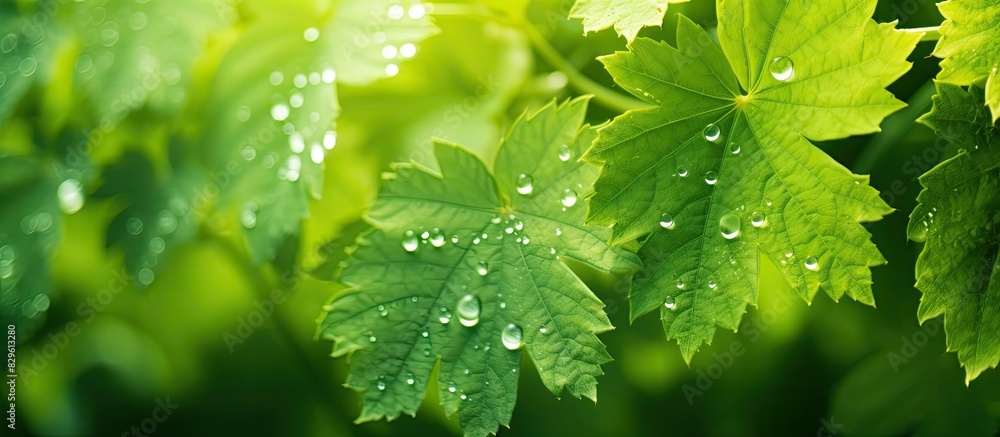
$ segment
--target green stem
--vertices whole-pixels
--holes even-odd
[[[940,32],[940,26],[932,26],[934,27],[913,28],[899,29],[905,32],[912,33],[924,33],[920,41],[923,42],[938,41],[943,36]]]
[[[568,61],[529,23],[524,23],[522,27],[535,49],[550,65],[566,74],[568,81],[577,91],[594,95],[594,100],[603,105],[619,112],[624,112],[635,109],[650,107],[651,105],[638,99],[630,97],[607,88],[582,74]]]
[[[326,404],[329,411],[339,411],[343,408],[336,401],[328,389],[335,386],[334,381],[330,378],[328,373],[319,368],[311,358],[313,355],[299,342],[292,324],[278,306],[274,308],[271,319],[284,343],[288,345],[295,360],[316,384],[311,384],[316,392],[316,396]],[[228,238],[208,229],[203,227],[200,231],[201,238],[211,243],[222,250],[231,263],[238,267],[250,283],[259,299],[270,300],[272,291],[269,280],[249,258],[240,247]]]

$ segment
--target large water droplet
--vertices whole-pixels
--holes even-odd
[[[477,273],[481,276],[485,276],[488,272],[488,265],[485,261],[481,261],[477,264],[476,269]]]
[[[771,75],[777,80],[782,82],[786,82],[790,80],[794,77],[794,65],[791,59],[787,57],[781,56],[773,59],[771,63],[770,70]]]
[[[735,143],[730,143],[729,148],[730,154],[731,152],[734,156],[740,153],[741,149],[740,145],[734,142]]]
[[[571,207],[575,205],[578,197],[576,192],[570,189],[565,189],[562,196],[561,203],[566,207]]]
[[[431,232],[429,238],[430,243],[435,247],[440,247],[444,246],[445,242],[445,238],[441,230],[435,227]]]
[[[79,211],[84,204],[85,200],[81,183],[75,179],[67,179],[61,183],[57,190],[60,209],[66,214],[73,214]]]
[[[386,386],[386,384],[384,381],[380,380],[377,383],[377,387],[379,391],[385,390]]]
[[[708,124],[704,129],[704,135],[707,141],[715,143],[719,141],[721,137],[721,128],[714,124]]]
[[[717,288],[717,283],[714,277],[710,277],[708,280],[707,284],[709,288],[714,290],[715,289]]]
[[[731,240],[737,237],[740,231],[740,218],[734,212],[730,212],[723,215],[720,219],[720,228],[722,236],[727,239]]]
[[[402,242],[403,248],[408,252],[414,253],[419,247],[419,242],[416,234],[413,230],[409,230],[404,233]]]
[[[764,213],[758,212],[753,212],[750,217],[752,226],[759,228],[766,226],[766,217]]]
[[[479,321],[481,306],[479,299],[472,295],[464,295],[458,302],[456,308],[460,322],[463,326],[470,327],[475,326]]]
[[[805,258],[804,264],[806,268],[812,271],[817,271],[819,268],[818,261],[815,257],[811,256],[809,256]]]
[[[668,296],[665,297],[664,302],[664,307],[668,309],[672,310],[676,308],[675,300],[674,297],[668,295]]]
[[[572,152],[568,145],[564,144],[560,146],[558,155],[560,160],[564,162],[569,161],[572,157]]]
[[[660,226],[665,229],[673,229],[675,225],[673,216],[669,213],[663,213],[660,218]]]
[[[501,331],[501,339],[504,346],[509,350],[516,350],[520,348],[522,343],[522,333],[521,328],[511,322]]]
[[[714,185],[716,184],[718,180],[718,176],[716,172],[714,171],[708,171],[705,175],[705,182],[709,185]]]
[[[689,172],[686,166],[680,165],[677,169],[677,175],[683,178],[687,176]]]
[[[406,373],[405,378],[406,378],[406,382],[408,385],[412,385],[415,383],[415,379],[413,374],[411,373]]]
[[[533,187],[533,179],[530,175],[522,174],[518,176],[516,183],[516,188],[518,192],[523,195],[528,195],[532,193]]]

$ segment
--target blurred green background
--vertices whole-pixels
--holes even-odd
[[[329,358],[330,344],[315,340],[316,318],[338,287],[306,273],[324,262],[323,244],[347,233],[374,199],[380,175],[392,162],[411,159],[430,165],[429,138],[446,138],[489,157],[509,124],[524,110],[593,91],[572,83],[545,53],[552,46],[569,66],[612,92],[620,92],[594,57],[625,49],[625,41],[610,30],[584,36],[580,21],[566,19],[573,0],[478,1],[426,4],[431,31],[410,30],[416,54],[400,61],[396,72],[358,56],[337,67],[339,79],[325,114],[336,118],[337,143],[309,180],[322,187],[322,198],[308,198],[308,218],[291,217],[274,257],[255,256],[258,241],[241,233],[240,190],[258,189],[251,183],[240,185],[189,216],[188,233],[167,242],[168,252],[149,262],[121,240],[124,210],[141,210],[174,187],[197,186],[237,147],[225,142],[242,126],[218,114],[242,98],[268,92],[267,76],[253,76],[254,69],[304,62],[283,37],[299,40],[309,23],[342,20],[367,13],[396,3],[363,1],[169,0],[0,1],[0,157],[23,157],[58,178],[81,180],[86,201],[80,212],[56,215],[62,229],[57,242],[28,242],[52,248],[50,296],[19,324],[18,435],[121,435],[151,422],[162,435],[460,435],[456,421],[443,416],[432,386],[418,417],[355,425],[361,400],[345,387],[346,362]],[[837,304],[822,296],[810,307],[793,294],[774,268],[762,272],[759,308],[750,310],[739,333],[721,332],[686,367],[675,344],[665,342],[658,319],[646,316],[629,327],[625,290],[608,279],[580,271],[604,303],[617,329],[601,336],[615,360],[604,368],[598,403],[549,395],[527,361],[509,435],[997,435],[1000,416],[1000,373],[989,370],[967,388],[955,355],[946,353],[940,319],[918,326],[913,271],[919,245],[906,242],[904,228],[920,187],[915,178],[941,160],[943,148],[929,129],[913,122],[929,108],[937,66],[932,43],[921,43],[911,57],[915,67],[890,90],[912,106],[887,119],[881,134],[819,144],[825,151],[857,173],[872,173],[872,183],[898,212],[868,227],[890,265],[874,269],[876,310],[847,300]],[[879,1],[874,19],[911,28],[941,24],[935,5],[927,0]],[[121,59],[153,53],[166,79],[136,101],[119,98],[141,74],[122,62],[101,64],[104,49]],[[645,28],[639,35],[672,42],[678,12],[714,31],[714,2],[696,0],[670,7],[662,28]],[[82,158],[69,156],[70,146],[99,128],[104,137]],[[588,121],[599,125],[619,113],[595,100]],[[177,406],[165,421],[149,422],[155,408],[168,402]],[[46,285],[44,273],[22,276],[21,283]],[[161,7],[139,18],[130,8]],[[136,29],[158,28],[152,36]]]

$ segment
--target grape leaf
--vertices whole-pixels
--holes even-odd
[[[647,26],[660,26],[669,4],[682,3],[690,0],[577,0],[570,11],[570,18],[582,18],[585,33],[606,29],[613,26],[618,35],[623,36],[630,42],[634,40],[639,30]]]
[[[74,4],[74,24],[82,46],[75,68],[74,80],[86,102],[101,122],[115,124],[121,121],[130,112],[144,106],[168,116],[175,115],[180,111],[191,79],[191,66],[206,44],[209,33],[223,26],[224,22],[213,3],[200,0],[139,1],[129,0],[104,0]]]
[[[1000,270],[996,263],[1000,242],[997,231],[1000,206],[1000,135],[984,102],[984,89],[974,86],[967,91],[956,85],[939,83],[932,111],[920,120],[957,149],[957,154],[921,176],[920,181],[924,189],[918,196],[919,204],[911,214],[908,235],[911,240],[925,243],[916,265],[917,287],[923,294],[918,312],[921,323],[944,314],[948,350],[957,352],[959,360],[966,369],[967,383],[988,368],[995,368],[1000,360],[1000,338],[996,335],[1000,330],[1000,282],[992,277]]]
[[[811,303],[820,286],[836,301],[844,295],[873,306],[870,267],[886,262],[859,223],[877,220],[892,211],[868,184],[868,177],[855,175],[809,142],[876,132],[883,117],[904,106],[883,88],[910,68],[905,59],[920,38],[870,20],[876,1],[799,2],[726,0],[718,3],[720,50],[705,31],[682,15],[677,33],[679,48],[640,37],[627,51],[600,58],[620,86],[657,107],[626,112],[601,129],[597,140],[584,159],[603,168],[590,204],[589,223],[614,226],[613,242],[620,243],[648,235],[639,254],[644,262],[630,297],[633,319],[658,308],[668,339],[676,339],[687,361],[703,342],[710,342],[717,326],[736,330],[748,304],[756,303],[758,257],[767,256],[783,273],[802,298]]]
[[[251,21],[245,33],[221,62],[208,104],[209,128],[203,142],[213,146],[204,148],[217,173],[224,175],[226,182],[219,187],[225,202],[236,202],[240,208],[240,215],[255,261],[271,259],[286,236],[297,233],[301,219],[307,216],[307,196],[321,197],[324,156],[336,145],[337,135],[334,122],[339,112],[335,84],[363,85],[377,79],[395,75],[401,70],[397,63],[416,55],[416,43],[437,31],[427,15],[426,6],[418,2],[344,0],[333,7],[304,1],[288,2],[251,2],[248,6]]]
[[[50,274],[50,260],[61,237],[61,217],[56,194],[58,183],[40,162],[34,159],[15,157],[2,157],[0,161],[0,226],[0,318],[6,323],[18,326],[18,336],[26,339],[40,323],[40,315],[48,309],[50,301],[48,295],[52,288],[52,280]]]
[[[985,104],[990,107],[993,122],[1000,118],[1000,78],[997,71],[1000,63],[1000,4],[990,0],[950,0],[938,4],[939,10],[946,19],[940,30],[942,35],[934,51],[934,55],[944,59],[941,63],[941,71],[936,79],[951,84],[967,86],[980,79],[987,78],[986,95]]]
[[[434,150],[443,175],[416,164],[398,164],[384,182],[378,198],[367,217],[375,228],[361,235],[358,247],[349,255],[339,280],[350,288],[331,303],[321,327],[323,337],[335,341],[333,356],[351,355],[351,372],[347,385],[362,394],[364,405],[359,421],[398,417],[401,413],[416,414],[436,362],[440,359],[438,389],[447,415],[456,413],[467,436],[496,433],[499,425],[508,426],[516,398],[521,346],[533,360],[545,386],[556,395],[563,391],[596,400],[596,377],[602,374],[601,365],[611,360],[596,334],[612,329],[600,302],[561,259],[572,259],[604,272],[630,274],[639,266],[635,254],[606,245],[611,230],[583,225],[586,207],[576,197],[589,189],[597,170],[575,160],[595,137],[592,128],[582,125],[587,99],[577,99],[561,105],[549,105],[530,118],[517,121],[498,151],[494,173],[475,155],[458,146],[437,142]]]
[[[173,249],[192,240],[197,234],[198,199],[192,201],[189,193],[196,192],[204,185],[198,178],[201,172],[184,170],[175,157],[173,164],[177,167],[168,175],[160,177],[146,157],[134,152],[129,152],[103,171],[104,184],[93,196],[100,198],[117,198],[127,206],[111,221],[107,236],[107,245],[123,249],[125,267],[133,276],[135,284],[141,287],[150,285],[159,271],[164,267],[164,261]]]

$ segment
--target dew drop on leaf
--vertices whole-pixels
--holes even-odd
[[[66,214],[73,214],[77,212],[83,207],[85,200],[81,183],[75,179],[67,179],[60,184],[57,190],[60,209]]]
[[[717,285],[715,278],[711,277],[710,277],[707,283],[708,287],[713,290],[716,289]]]
[[[714,185],[717,183],[718,179],[717,173],[714,171],[708,171],[705,175],[705,182],[709,185]]]
[[[569,161],[572,157],[572,153],[568,145],[564,144],[560,146],[558,157],[561,161],[565,162]]]
[[[777,80],[782,82],[786,82],[792,79],[794,75],[794,65],[791,59],[787,57],[781,56],[773,59],[771,63],[770,70],[771,75]]]
[[[440,323],[444,324],[448,324],[451,320],[452,316],[451,312],[445,307],[440,308],[441,313],[439,319]]]
[[[271,109],[271,115],[274,120],[279,121],[283,121],[288,118],[290,109],[285,103],[279,103],[274,105]]]
[[[320,33],[318,29],[314,27],[309,27],[303,32],[303,36],[304,40],[308,42],[312,42],[316,41],[319,37]]]
[[[676,306],[674,297],[668,295],[668,296],[665,297],[664,302],[664,307],[671,310],[675,309]]]
[[[385,382],[381,380],[380,379],[377,383],[377,386],[378,390],[385,390],[386,386]]]
[[[819,268],[818,264],[818,260],[815,257],[811,256],[807,256],[804,262],[804,266],[809,270],[813,271],[817,271]]]
[[[680,165],[682,166],[678,166],[677,171],[677,175],[683,178],[687,176],[689,172],[686,166]]]
[[[565,189],[562,196],[561,200],[562,204],[566,207],[571,207],[575,205],[578,197],[576,192],[570,189]]]
[[[523,195],[528,195],[532,193],[533,189],[533,179],[530,175],[522,174],[518,176],[516,183],[516,188],[518,192]]]
[[[729,148],[730,153],[734,155],[740,154],[741,148],[738,143],[733,142],[735,143],[730,143]]]
[[[481,305],[479,299],[472,295],[466,295],[459,299],[456,307],[460,322],[463,326],[470,327],[475,326],[479,321]]]
[[[404,233],[402,244],[404,249],[408,252],[414,252],[419,248],[419,243],[416,235],[414,231],[409,230]]]
[[[710,124],[705,127],[704,131],[704,135],[707,141],[715,143],[719,141],[721,137],[721,128],[714,124]]]
[[[488,272],[488,265],[485,261],[481,261],[477,264],[476,269],[477,273],[481,276],[485,276]]]
[[[436,247],[440,247],[444,246],[445,242],[445,238],[441,230],[435,227],[430,234],[429,239],[432,246]]]
[[[663,213],[660,218],[660,226],[665,229],[673,229],[675,225],[673,216],[669,213]]]
[[[753,227],[760,228],[766,226],[766,217],[764,213],[758,212],[753,212],[750,217],[751,223]]]
[[[143,223],[138,217],[132,217],[127,220],[126,225],[126,229],[129,234],[134,235],[139,235],[143,230]]]
[[[521,328],[514,324],[511,323],[504,327],[501,333],[501,339],[504,346],[509,350],[515,350],[521,348],[522,338],[522,333]]]
[[[415,382],[414,375],[411,373],[406,373],[405,379],[406,377],[406,383],[409,385],[413,385]]]

